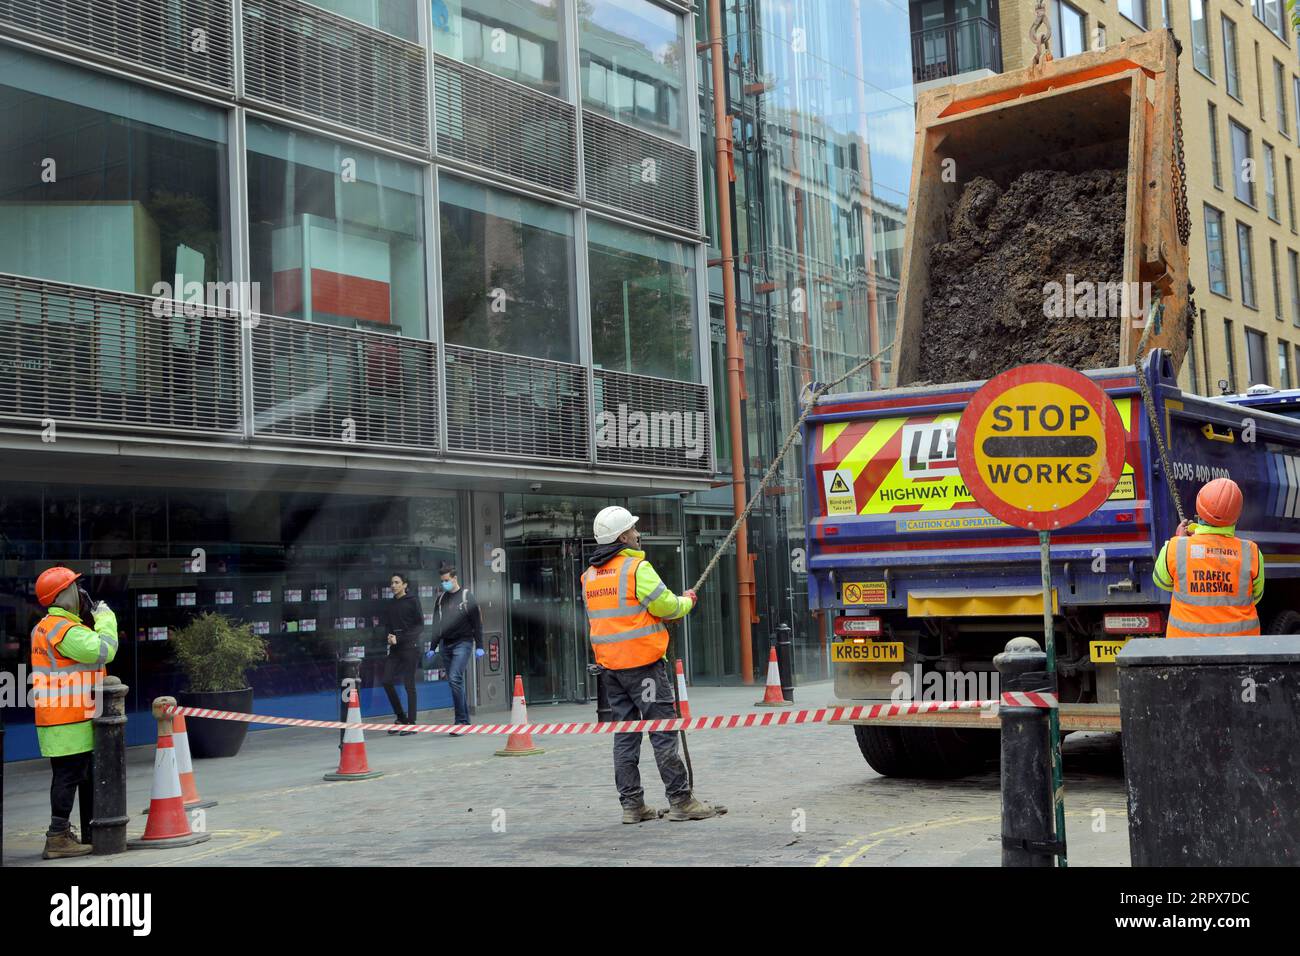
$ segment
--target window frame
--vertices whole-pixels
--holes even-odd
[[[1255,176],[1245,180],[1242,160],[1251,160],[1253,170],[1253,138],[1251,130],[1229,116],[1230,148],[1234,173],[1234,199],[1253,210],[1257,210],[1255,186]],[[1233,134],[1235,130],[1240,130],[1245,136],[1245,156],[1239,158],[1236,148],[1237,142]],[[1249,195],[1249,199],[1243,199],[1238,190],[1241,185],[1245,186]]]
[[[1227,263],[1225,230],[1226,218],[1224,211],[1207,203],[1203,203],[1203,228],[1206,250],[1207,273],[1209,280],[1209,292],[1226,299],[1231,299],[1231,290],[1230,271]],[[1211,246],[1209,230],[1211,222],[1216,223],[1218,228],[1219,256],[1220,269],[1223,279],[1222,291],[1216,289],[1211,269],[1214,256]]]
[[[1240,103],[1244,103],[1241,96],[1241,84],[1239,66],[1238,32],[1236,22],[1221,12],[1221,36],[1225,69],[1225,89],[1229,96]],[[1229,57],[1230,51],[1232,57],[1230,62]]]
[[[1215,82],[1213,49],[1209,0],[1188,0],[1189,25],[1192,47],[1192,62],[1194,70],[1212,82]],[[1198,63],[1195,42],[1195,28],[1196,19],[1193,12],[1194,6],[1199,7],[1201,14],[1201,21],[1204,25],[1205,53],[1205,62],[1207,69],[1202,69]]]
[[[1149,22],[1150,18],[1146,0],[1116,0],[1117,12],[1126,20],[1144,31],[1150,29]],[[1141,19],[1136,19],[1123,11],[1126,1],[1131,10],[1135,8],[1140,15]]]
[[[1253,228],[1238,218],[1235,222],[1235,230],[1240,281],[1241,299],[1243,306],[1254,311],[1259,311],[1256,277],[1253,254]]]

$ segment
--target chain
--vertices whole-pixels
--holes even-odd
[[[1174,132],[1175,142],[1175,154],[1172,166],[1172,174],[1177,184],[1178,194],[1176,211],[1177,227],[1180,240],[1185,247],[1190,241],[1191,225],[1187,194],[1187,186],[1182,117],[1180,85],[1178,71],[1178,58],[1176,57],[1174,76],[1175,98],[1175,128]]]
[[[1169,454],[1156,412],[1149,381],[1142,367],[1142,363],[1151,334],[1162,319],[1164,310],[1163,302],[1157,302],[1152,304],[1147,316],[1146,327],[1139,342],[1135,370],[1152,433],[1155,439],[1163,473],[1180,522],[1186,519],[1182,502],[1169,465]]]
[[[1035,18],[1029,33],[1029,38],[1035,47],[1034,65],[1052,60],[1053,56],[1051,52],[1050,45],[1052,35],[1050,22],[1047,16],[1045,0],[1037,0],[1035,8]],[[1038,33],[1041,26],[1042,34]]]

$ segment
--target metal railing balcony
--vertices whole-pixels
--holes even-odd
[[[448,344],[445,349],[448,452],[584,464],[590,461],[590,427],[588,407],[588,371],[584,366]]]
[[[978,69],[986,69],[999,74],[1003,70],[998,26],[984,17],[973,17],[912,33],[912,56],[914,83],[918,83],[955,76]]]
[[[627,467],[710,474],[713,470],[712,449],[713,424],[707,387],[699,384],[600,369],[594,371],[597,419],[595,433],[597,463]]]
[[[120,433],[151,432],[241,436],[242,430],[240,322],[236,313],[199,304],[188,305],[154,297],[0,274],[0,418],[47,428],[56,442],[60,426],[106,427]],[[169,308],[174,314],[157,314]]]
[[[338,327],[296,319],[256,315],[251,323],[253,435],[339,446],[369,446],[436,454],[439,449],[437,410],[437,351],[435,343],[386,333]]]

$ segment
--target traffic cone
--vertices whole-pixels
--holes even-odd
[[[172,735],[185,809],[189,810],[210,808],[217,805],[218,801],[212,800],[203,801],[198,792],[188,740],[184,714],[177,714],[173,719]],[[146,808],[143,813],[148,814],[150,808]]]
[[[680,718],[690,719],[691,715],[688,699],[687,687],[682,660],[677,658],[675,668],[676,672],[677,694],[679,709]]]
[[[338,770],[324,775],[323,779],[327,781],[368,779],[381,776],[383,771],[373,771],[369,768],[366,754],[363,730],[359,727],[348,726],[344,731]],[[358,690],[355,681],[350,688],[346,721],[348,725],[360,725],[361,719]]]
[[[145,831],[141,838],[127,842],[129,848],[176,847],[192,845],[209,840],[211,835],[205,832],[196,833],[191,830],[183,798],[173,737],[172,719],[162,709],[176,704],[175,698],[161,697],[154,701],[153,712],[158,722],[158,738],[151,795],[151,804]]]
[[[776,649],[773,645],[770,649],[768,667],[764,698],[760,701],[756,702],[755,706],[766,707],[779,707],[790,706],[791,702],[784,699],[781,684]]]
[[[513,733],[509,735],[506,748],[494,752],[499,756],[530,755],[544,753],[542,749],[534,746],[530,733]],[[511,724],[528,724],[522,677],[516,674],[511,712]]]

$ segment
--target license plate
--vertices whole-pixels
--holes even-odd
[[[864,643],[844,642],[836,642],[831,645],[833,663],[903,663],[903,642],[868,642]]]
[[[1089,645],[1090,660],[1095,663],[1107,662],[1114,663],[1117,655],[1127,643],[1129,638],[1117,640],[1105,640],[1091,641]]]

